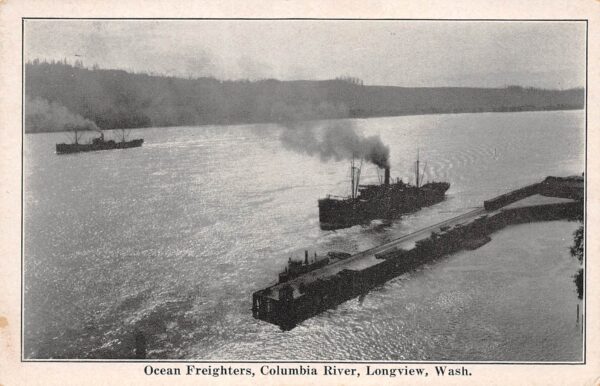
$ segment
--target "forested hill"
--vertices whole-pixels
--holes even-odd
[[[468,112],[580,109],[584,107],[584,89],[550,90],[516,87],[490,89],[480,88],[413,88],[382,86],[364,86],[360,80],[349,78],[319,81],[280,81],[276,80],[244,81],[222,81],[212,78],[197,78],[191,79],[130,73],[120,70],[90,69],[59,62],[48,63],[36,61],[26,64],[25,76],[26,102],[26,132],[63,130],[87,122],[106,129],[143,127],[266,122],[275,122],[293,119],[312,119],[383,116]]]

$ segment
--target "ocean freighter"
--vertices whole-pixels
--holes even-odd
[[[123,149],[138,147],[142,146],[144,139],[136,139],[127,141],[126,142],[124,132],[120,142],[117,142],[113,140],[104,140],[104,135],[100,130],[100,136],[92,140],[91,143],[85,144],[78,143],[79,136],[77,131],[74,131],[74,143],[68,144],[64,143],[56,144],[56,154],[63,154],[83,152],[106,150]]]
[[[418,155],[415,165],[415,185],[404,183],[400,178],[390,182],[390,166],[384,168],[384,179],[383,184],[375,185],[359,185],[362,164],[357,165],[353,159],[351,166],[351,195],[347,197],[336,197],[328,195],[325,199],[318,199],[320,227],[324,230],[339,229],[361,224],[366,224],[375,219],[393,219],[403,214],[416,211],[423,207],[437,203],[443,200],[450,184],[446,182],[429,182],[422,185],[423,175],[420,170]]]

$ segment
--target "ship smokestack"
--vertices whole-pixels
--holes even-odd
[[[309,264],[308,259],[308,250],[305,250],[305,265],[308,265]]]
[[[390,169],[391,168],[387,167],[385,169],[384,179],[384,183],[385,185],[389,185],[390,183]]]

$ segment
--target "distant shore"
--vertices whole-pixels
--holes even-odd
[[[406,116],[412,116],[445,115],[468,114],[499,113],[532,112],[570,111],[583,110],[583,108],[557,108],[555,109],[521,110],[507,111],[472,111],[450,112],[444,112],[413,114],[389,115],[374,116],[352,117],[329,118],[309,120],[310,121],[325,121],[332,120],[355,119],[384,118],[388,118]],[[271,125],[276,125],[282,122],[266,122],[239,122],[217,123],[208,123],[183,125],[161,126],[132,127],[130,128],[103,128],[102,130],[112,131],[113,130],[138,130],[149,129],[158,127],[166,129],[195,126],[199,127],[208,126],[227,126],[256,125],[260,124]],[[25,130],[25,134],[62,133],[70,132],[68,130],[62,130],[30,131]],[[93,131],[91,130],[82,130],[85,131]]]
[[[43,132],[62,131],[67,127],[85,127],[107,129],[183,126],[248,124],[333,119],[461,113],[569,110],[585,108],[585,89],[552,90],[515,86],[499,88],[447,87],[407,87],[364,85],[360,79],[348,78],[314,81],[281,81],[273,79],[224,81],[212,78],[183,78],[131,73],[119,70],[89,69],[60,62],[50,63],[35,61],[26,64],[25,132]]]

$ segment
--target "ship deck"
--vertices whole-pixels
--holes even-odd
[[[319,269],[309,272],[289,281],[272,286],[266,296],[275,300],[279,300],[279,290],[285,286],[291,286],[293,290],[293,297],[297,298],[301,296],[299,289],[301,285],[307,285],[319,279],[325,279],[335,275],[344,270],[361,271],[383,262],[375,256],[381,253],[400,249],[409,250],[415,247],[417,241],[430,237],[433,232],[440,232],[443,228],[466,224],[484,215],[491,216],[500,212],[517,208],[559,205],[576,201],[568,198],[551,197],[535,194],[493,211],[487,211],[482,207],[476,209],[400,237],[394,240],[376,247],[357,253],[346,259],[331,264]]]

